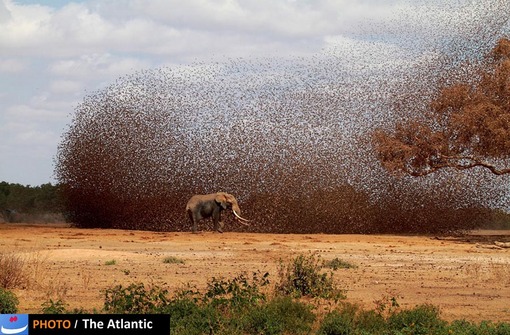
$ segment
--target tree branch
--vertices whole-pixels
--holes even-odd
[[[437,153],[438,157],[442,159],[438,162],[429,160],[427,165],[418,167],[408,164],[402,167],[402,170],[406,173],[412,176],[417,177],[425,176],[444,168],[453,168],[460,171],[470,169],[476,167],[480,167],[488,169],[492,173],[499,176],[507,174],[510,174],[510,168],[500,168],[486,161],[470,156],[450,156]]]
[[[493,164],[483,160],[481,160],[471,156],[449,156],[440,154],[440,157],[446,159],[446,164],[435,169],[446,167],[450,167],[454,168],[458,170],[464,170],[476,167],[482,167],[488,169],[492,173],[496,175],[502,175],[510,173],[510,168],[499,168]],[[469,161],[469,163],[464,164],[459,161]]]

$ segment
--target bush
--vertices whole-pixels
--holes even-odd
[[[348,304],[344,304],[342,308],[333,311],[327,314],[320,326],[318,334],[322,335],[365,334],[383,334],[386,329],[386,321],[383,316],[373,311],[368,311],[360,310],[356,305]]]
[[[161,313],[162,309],[168,304],[168,291],[157,287],[146,289],[143,283],[139,283],[137,284],[132,284],[125,288],[121,285],[118,285],[113,288],[105,290],[105,294],[104,311],[111,313],[145,314],[150,313]]]
[[[213,278],[207,285],[207,291],[204,295],[204,301],[211,304],[216,307],[220,307],[241,308],[254,305],[258,303],[266,300],[265,294],[260,291],[260,288],[269,284],[269,280],[268,279],[269,273],[265,273],[260,278],[260,272],[254,272],[251,281],[243,274],[239,275],[231,280],[226,280]]]
[[[299,255],[285,266],[280,263],[279,270],[279,282],[276,286],[277,293],[299,297],[306,296],[338,300],[344,298],[343,291],[336,287],[334,282],[332,273],[321,273],[323,266],[322,262],[320,262],[318,254],[312,252],[309,256]]]
[[[400,333],[418,335],[422,334],[426,335],[435,334],[446,334],[446,322],[440,319],[439,315],[439,311],[437,307],[430,305],[421,305],[409,310],[404,310],[391,315],[388,320],[388,326],[393,330]]]
[[[334,310],[326,315],[322,323],[318,332],[319,335],[348,335],[354,333],[354,316],[347,313],[343,313],[337,310]]]
[[[0,287],[8,289],[17,287],[21,286],[26,283],[25,264],[25,260],[21,256],[14,254],[0,254]]]
[[[17,308],[19,301],[15,294],[12,292],[2,288],[0,288],[0,314],[13,314],[17,313]]]
[[[163,259],[163,263],[168,264],[183,264],[185,263],[184,260],[181,259],[174,256],[169,256]]]
[[[337,305],[337,309],[326,314],[320,324],[315,324],[316,316],[313,312],[314,304],[304,301],[295,300],[291,294],[277,295],[269,300],[265,293],[261,292],[261,288],[269,283],[268,275],[257,272],[250,278],[243,274],[231,279],[213,279],[208,282],[206,291],[202,292],[190,287],[178,291],[169,299],[167,290],[154,286],[148,289],[142,283],[130,285],[126,287],[119,285],[105,291],[104,311],[117,314],[130,313],[163,313],[171,315],[171,334],[225,334],[309,334],[316,329],[318,335],[440,335],[448,334],[465,335],[510,335],[510,324],[485,322],[478,324],[462,321],[455,321],[450,324],[440,318],[438,309],[431,305],[421,305],[409,310],[400,310],[395,298],[385,297],[379,302],[375,310],[363,310],[359,306],[343,302]],[[314,253],[307,257],[301,255],[289,264],[287,268],[297,268],[303,270],[298,278],[321,276],[319,262]],[[0,313],[15,313],[18,301],[12,292],[0,289]],[[50,300],[43,305],[43,313],[67,313],[65,304],[60,300],[54,301]],[[76,309],[70,313],[83,313],[82,309]],[[294,293],[299,285],[288,292]],[[323,281],[319,279],[315,281],[321,285]]]
[[[316,317],[312,312],[310,306],[302,302],[296,301],[289,297],[277,297],[267,303],[256,307],[252,309],[246,314],[242,328],[247,334],[306,334],[310,333],[312,325]]]
[[[346,261],[344,261],[338,258],[334,258],[334,259],[328,261],[324,261],[323,266],[324,264],[324,267],[330,268],[335,271],[339,269],[346,269],[357,268],[357,266],[353,264]]]
[[[447,332],[448,334],[463,335],[506,335],[510,334],[510,324],[506,323],[495,323],[484,321],[478,325],[464,320],[458,320],[452,322],[448,327]]]
[[[164,309],[164,313],[171,315],[171,333],[175,335],[180,334],[190,335],[209,334],[213,334],[217,333],[220,327],[224,322],[223,318],[219,311],[210,305],[202,304],[191,296],[187,296],[183,295],[170,301],[168,305]]]
[[[58,301],[54,301],[51,299],[42,304],[42,313],[45,314],[63,314],[67,313],[66,306],[66,304],[60,299],[56,300]]]

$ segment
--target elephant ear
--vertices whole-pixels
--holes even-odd
[[[224,209],[228,208],[227,207],[227,197],[222,193],[218,193],[215,198],[215,201]]]

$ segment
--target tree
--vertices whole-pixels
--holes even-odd
[[[55,213],[60,212],[62,208],[60,195],[58,190],[59,186],[49,183],[38,186],[23,185],[15,183],[8,183],[4,181],[0,181],[0,210],[6,211],[4,210],[28,213]]]
[[[490,54],[484,59],[484,65],[478,78],[472,83],[459,83],[445,87],[431,103],[424,119],[407,123],[399,122],[393,130],[376,129],[373,139],[378,158],[385,168],[394,173],[401,173],[413,176],[423,176],[445,168],[452,168],[463,170],[478,167],[484,168],[496,175],[510,174],[510,155],[510,39],[502,38],[497,44]]]

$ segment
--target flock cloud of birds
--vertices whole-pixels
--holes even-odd
[[[447,171],[423,178],[397,178],[384,171],[376,159],[370,136],[376,127],[390,128],[398,121],[422,118],[429,102],[442,86],[458,81],[471,81],[476,68],[484,64],[483,57],[508,30],[509,2],[499,0],[451,4],[451,11],[444,12],[444,5],[435,7],[432,1],[416,1],[412,27],[388,26],[384,28],[367,25],[360,34],[351,36],[357,43],[331,43],[321,54],[303,58],[232,59],[214,63],[199,63],[187,66],[147,70],[120,78],[106,88],[88,95],[77,108],[72,122],[63,137],[56,160],[56,176],[63,186],[69,218],[79,226],[163,230],[190,230],[190,225],[184,214],[185,203],[192,194],[226,191],[238,198],[244,216],[253,220],[252,227],[241,227],[230,221],[230,230],[277,232],[370,232],[429,231],[465,228],[487,215],[486,208],[504,207],[507,197],[505,185],[482,171],[461,174]],[[428,22],[441,22],[448,34]]]

